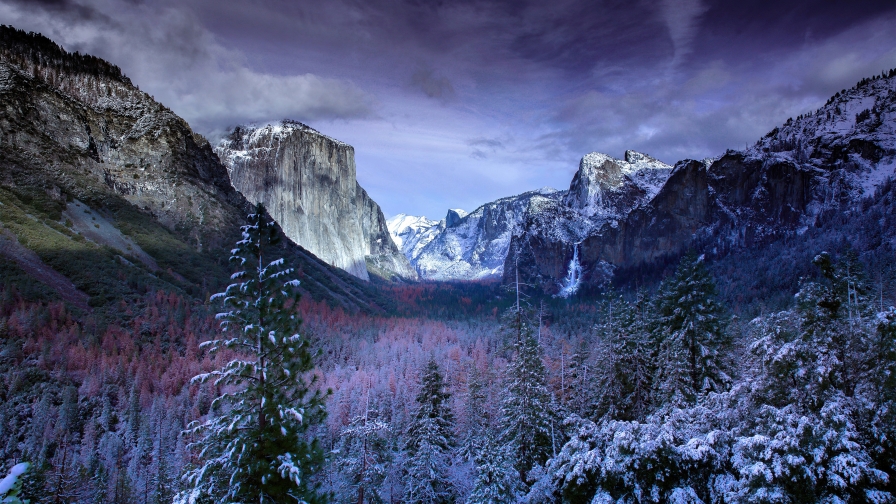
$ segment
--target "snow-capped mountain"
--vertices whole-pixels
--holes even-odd
[[[448,211],[445,218],[437,223],[427,219],[400,215],[392,218],[390,232],[422,279],[435,280],[466,280],[502,276],[504,263],[512,234],[526,216],[543,208],[555,205],[566,194],[551,188],[544,188],[484,204],[468,214],[462,210],[454,209]]]
[[[390,235],[396,245],[406,257],[410,258],[416,255],[418,250],[431,241],[439,231],[440,221],[436,221],[429,219],[424,216],[410,216],[402,213],[390,218],[386,222]]]
[[[630,150],[625,152],[625,160],[619,160],[602,153],[594,152],[586,155],[582,158],[579,168],[572,181],[563,203],[584,217],[604,219],[617,218],[626,214],[639,203],[653,198],[668,178],[672,167],[645,154]]]
[[[667,168],[645,171],[651,181],[644,184],[642,200],[630,206],[624,197],[617,197],[622,206],[607,205],[606,188],[625,187],[618,182],[626,171],[602,156],[587,156],[575,178],[593,181],[584,189],[572,190],[563,202],[567,208],[532,216],[514,238],[509,254],[517,255],[527,281],[540,283],[547,292],[558,292],[578,247],[583,282],[593,284],[604,281],[613,270],[641,271],[695,248],[717,258],[742,249],[761,247],[778,238],[799,235],[836,215],[846,215],[857,210],[864,198],[873,197],[886,180],[893,178],[896,165],[896,71],[887,75],[863,80],[855,88],[838,93],[817,111],[788,121],[744,151],[730,150],[718,159],[679,161],[671,171]],[[580,236],[567,232],[571,213],[578,213]],[[594,220],[609,211],[604,221]],[[888,236],[893,232],[882,228],[881,233]]]
[[[581,241],[593,230],[609,220],[623,217],[633,208],[653,198],[671,172],[672,167],[645,154],[627,150],[622,160],[600,153],[591,153],[583,157],[568,191],[545,188],[498,200],[481,206],[469,214],[457,209],[449,210],[445,219],[437,223],[429,219],[399,215],[390,220],[390,234],[422,278],[434,280],[473,279],[502,276],[512,236],[527,233],[541,234],[543,239],[569,244]]]

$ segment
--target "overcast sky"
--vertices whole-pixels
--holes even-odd
[[[399,0],[0,0],[0,23],[45,34],[67,48],[100,56],[119,66],[139,86],[187,120],[198,131],[214,139],[233,124],[296,119],[355,147],[359,181],[390,217],[400,212],[442,219],[448,208],[472,209],[490,200],[546,186],[567,189],[581,156],[595,150],[621,158],[627,148],[645,152],[671,164],[680,159],[717,156],[729,148],[743,148],[786,119],[822,106],[829,96],[865,77],[896,67],[896,5],[895,1],[615,0],[603,1]]]

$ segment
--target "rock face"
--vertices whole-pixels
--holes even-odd
[[[514,236],[509,251],[515,262],[519,263],[523,275],[529,281],[539,281],[549,293],[564,289],[561,280],[568,276],[571,261],[582,259],[576,255],[576,246],[604,226],[615,227],[634,210],[644,205],[657,195],[672,173],[672,167],[645,154],[630,150],[626,151],[623,161],[601,153],[591,153],[584,156],[563,199],[536,212],[529,213]],[[516,273],[505,269],[505,281],[511,281],[510,275]]]
[[[592,285],[605,281],[615,271],[637,272],[676,258],[691,247],[716,258],[743,249],[759,247],[781,237],[798,236],[825,216],[852,212],[896,173],[896,77],[891,71],[890,76],[865,79],[854,88],[834,96],[824,107],[775,129],[750,148],[742,151],[729,151],[717,160],[681,160],[670,172],[663,168],[645,172],[650,182],[639,186],[619,163],[601,155],[586,155],[564,202],[566,207],[526,220],[521,233],[515,235],[509,253],[519,255],[527,281],[540,283],[546,292],[556,292],[578,245],[584,280]],[[575,235],[557,233],[557,228],[578,214],[581,221],[591,220],[578,242]],[[638,158],[627,153],[626,160]],[[607,219],[597,219],[606,211]]]
[[[291,120],[262,127],[237,127],[215,149],[227,169],[234,187],[251,202],[264,204],[272,216],[281,226],[288,237],[330,264],[365,280],[369,279],[369,271],[388,278],[417,279],[417,274],[392,241],[382,211],[357,182],[353,148],[349,145],[330,138],[303,124]]]
[[[590,153],[583,157],[563,203],[588,220],[617,218],[626,214],[635,206],[654,197],[668,178],[672,167],[645,154],[630,150],[625,153],[625,160],[619,160],[601,153]]]
[[[242,200],[230,185],[227,173],[204,138],[194,133],[185,121],[138,89],[115,66],[93,57],[67,53],[46,38],[2,27],[3,57],[0,61],[0,94],[4,108],[0,117],[0,142],[4,156],[3,184],[41,189],[62,203],[66,194],[96,205],[114,195],[149,213],[169,229],[187,233],[197,248],[219,244],[222,238],[220,230],[236,223],[241,212],[233,212]]]
[[[131,83],[118,67],[92,56],[69,53],[43,36],[0,25],[0,233],[12,252],[0,255],[13,257],[27,274],[44,268],[20,247],[29,249],[54,272],[30,276],[59,292],[62,298],[80,306],[85,292],[92,307],[103,306],[145,288],[187,292],[199,298],[228,280],[231,268],[226,260],[251,204],[232,187],[227,171],[207,141],[178,116]],[[382,312],[380,297],[365,282],[332,267],[286,239],[276,251],[298,270],[304,292],[318,299],[328,299],[350,311]],[[56,277],[67,277],[83,294],[74,295]],[[386,228],[381,216],[367,225]],[[389,250],[392,242],[387,237],[382,250]],[[367,247],[377,251],[375,238]],[[373,213],[375,204],[363,211]]]
[[[402,243],[402,250],[409,259],[421,278],[429,280],[467,280],[500,277],[503,273],[509,245],[514,231],[527,216],[557,204],[565,194],[549,187],[488,203],[469,213],[455,209],[449,210],[445,219],[437,223],[419,218],[403,216],[405,222],[415,222],[414,226],[407,225],[402,228],[400,218],[393,221],[393,239]]]

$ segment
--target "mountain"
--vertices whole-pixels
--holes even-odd
[[[437,280],[473,279],[502,276],[507,271],[504,266],[512,238],[526,230],[531,235],[540,234],[540,239],[565,243],[578,243],[600,224],[624,216],[634,207],[652,198],[668,177],[672,167],[645,154],[627,150],[623,161],[600,153],[592,153],[583,157],[567,192],[547,188],[497,200],[479,207],[468,215],[458,210],[451,210],[439,224],[431,220],[398,215],[390,225],[391,235],[423,279]]]
[[[402,251],[422,278],[428,280],[468,280],[501,277],[508,248],[513,231],[530,212],[535,212],[560,200],[564,194],[550,188],[543,189],[497,200],[481,206],[468,214],[461,210],[454,209],[447,212],[446,218],[438,222],[400,215],[393,219],[393,238],[397,243],[401,243]]]
[[[422,216],[411,216],[401,213],[387,220],[387,227],[391,237],[396,245],[406,257],[410,258],[417,255],[417,250],[421,248],[431,241],[439,231],[440,221],[435,221]]]
[[[584,155],[563,199],[543,208],[538,212],[529,212],[521,222],[508,249],[515,263],[519,263],[525,277],[531,277],[531,266],[537,263],[543,270],[537,280],[543,283],[550,283],[549,292],[574,293],[581,276],[573,273],[579,268],[576,246],[604,225],[615,226],[633,210],[646,204],[654,198],[671,175],[672,167],[645,154],[628,150],[622,160],[597,152]],[[505,281],[509,281],[516,272],[505,268]],[[593,268],[592,277],[596,278],[604,271]]]
[[[864,200],[881,196],[875,193],[893,176],[896,165],[896,72],[863,80],[854,88],[837,93],[822,108],[777,127],[747,150],[727,152],[717,160],[682,160],[671,170],[648,171],[651,182],[643,184],[640,203],[628,204],[628,190],[619,191],[615,204],[607,206],[601,181],[615,181],[623,171],[604,161],[586,174],[581,168],[576,178],[589,178],[588,187],[601,186],[592,191],[578,190],[586,199],[569,197],[564,201],[567,213],[558,210],[552,218],[533,216],[524,223],[522,233],[515,234],[509,253],[518,257],[526,280],[539,284],[546,292],[559,292],[564,277],[577,260],[585,284],[596,285],[612,276],[661,267],[692,248],[716,258],[766,245],[778,239],[798,238],[809,229],[820,227],[834,217],[858,212]],[[601,216],[588,205],[593,201],[603,202],[602,208],[615,210],[604,223],[595,223],[578,242],[575,236],[555,232],[564,225],[570,210],[584,216]],[[892,235],[892,230],[880,229],[881,241]]]
[[[860,206],[880,197],[896,167],[896,112],[896,72],[890,71],[835,94],[822,108],[777,127],[751,147],[740,151],[730,150],[717,159],[681,160],[673,167],[642,153],[628,150],[622,160],[600,153],[585,154],[567,191],[536,191],[487,203],[466,217],[451,212],[439,223],[400,216],[393,224],[391,234],[422,278],[435,280],[472,279],[503,275],[505,283],[513,280],[516,268],[504,267],[508,260],[518,264],[522,278],[549,294],[570,294],[579,284],[597,286],[611,280],[622,282],[664,269],[690,248],[718,259],[760,249],[779,239],[796,244],[808,230],[831,234],[828,223],[838,216],[856,215]],[[884,228],[874,240],[887,244],[893,233]]]
[[[0,261],[4,280],[15,279],[17,288],[39,292],[47,299],[61,299],[86,310],[100,309],[116,315],[120,303],[153,289],[182,292],[201,299],[228,283],[230,274],[229,249],[239,237],[251,204],[232,187],[227,171],[207,141],[182,119],[135,86],[117,67],[92,56],[70,53],[43,36],[4,26],[0,28],[0,163]],[[304,249],[286,241],[278,252],[302,272],[302,288],[315,298],[327,300],[350,311],[364,310],[381,311],[384,303],[366,284],[328,265]]]
[[[572,181],[563,203],[582,217],[594,223],[602,223],[607,220],[624,216],[640,203],[653,198],[669,177],[672,167],[645,154],[630,150],[625,152],[625,160],[615,159],[605,154],[594,152],[584,156]]]
[[[357,182],[353,147],[328,137],[305,125],[294,121],[283,122],[261,127],[237,127],[214,148],[226,167],[233,185],[252,203],[263,203],[288,237],[328,263],[364,280],[369,280],[369,271],[387,279],[396,278],[416,280],[417,274],[393,242],[382,211]]]

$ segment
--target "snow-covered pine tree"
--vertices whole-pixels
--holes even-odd
[[[597,381],[595,377],[599,372],[595,363],[600,361],[594,358],[590,338],[582,337],[578,343],[575,351],[570,357],[569,371],[567,376],[568,402],[565,406],[567,410],[581,417],[591,417],[597,409],[596,401],[600,394],[595,391]],[[603,357],[603,352],[598,351],[599,355]]]
[[[406,466],[406,483],[404,501],[409,504],[423,503],[428,504],[453,502],[453,488],[448,476],[450,461],[450,451],[453,446],[453,437],[452,433],[454,418],[448,403],[450,396],[438,365],[434,359],[430,359],[425,368],[422,379],[422,387],[416,398],[417,409],[407,434],[405,449],[407,455]]]
[[[700,394],[723,389],[730,380],[723,370],[721,354],[730,344],[724,328],[722,307],[715,300],[717,292],[715,283],[702,258],[692,251],[682,259],[674,275],[664,280],[659,290],[656,310],[658,318],[654,336],[658,350],[658,373],[654,388],[658,406],[669,403],[692,403]]]
[[[874,414],[871,424],[872,455],[877,462],[879,467],[888,474],[890,492],[896,494],[896,309],[890,307],[888,311],[879,313],[877,331],[878,340],[873,352],[874,364],[872,378],[876,391]]]
[[[473,489],[466,504],[511,504],[516,503],[523,489],[522,483],[509,455],[506,451],[506,447],[498,443],[495,435],[490,429],[483,434],[482,444],[474,460],[476,468],[476,477]]]
[[[213,295],[212,300],[222,299],[226,310],[218,315],[224,333],[219,337],[201,345],[213,353],[224,352],[235,357],[220,369],[196,376],[193,383],[212,382],[224,392],[212,401],[212,410],[205,422],[194,423],[184,433],[197,438],[192,446],[201,462],[185,471],[184,479],[188,488],[178,495],[177,502],[262,503],[301,502],[323,502],[311,478],[323,462],[323,453],[316,439],[308,439],[308,428],[322,421],[325,415],[322,392],[305,376],[314,366],[308,340],[298,333],[300,322],[296,310],[298,281],[290,278],[294,270],[285,267],[283,259],[266,262],[270,250],[280,239],[279,229],[267,216],[263,207],[259,204],[242,229],[243,235],[230,258],[241,270],[232,275],[233,282],[224,293]]]
[[[474,364],[468,373],[467,394],[464,411],[466,424],[464,435],[459,448],[459,455],[464,459],[470,461],[474,459],[481,449],[485,440],[486,431],[491,421],[486,406],[487,397],[485,385],[478,369]]]
[[[650,405],[652,381],[656,369],[655,356],[650,334],[649,303],[645,293],[640,292],[635,303],[631,304],[618,297],[612,297],[604,302],[601,311],[601,322],[596,328],[601,336],[600,340],[609,342],[605,369],[599,376],[598,388],[600,392],[596,413],[600,416],[621,420],[640,420],[646,417]]]
[[[339,450],[336,460],[340,471],[345,477],[339,496],[341,502],[372,503],[381,503],[386,501],[379,493],[380,486],[386,476],[391,453],[389,444],[390,426],[372,415],[368,404],[364,415],[355,416],[346,427],[341,430]]]
[[[500,435],[500,442],[509,447],[514,465],[520,474],[520,479],[525,482],[529,472],[535,465],[543,465],[552,454],[554,445],[561,446],[564,441],[555,413],[552,408],[553,401],[546,385],[546,374],[540,346],[528,325],[522,324],[519,329],[520,339],[514,345],[515,355],[507,370],[499,421]]]

